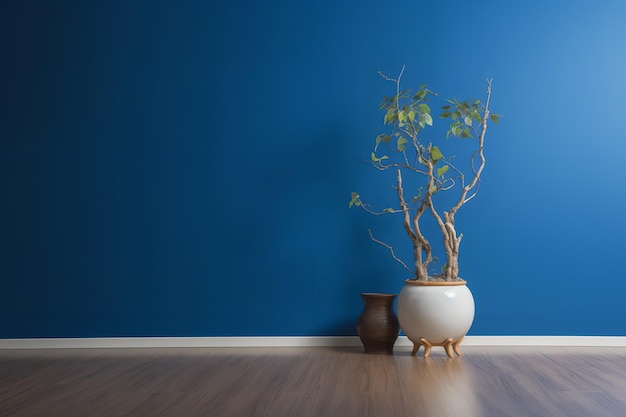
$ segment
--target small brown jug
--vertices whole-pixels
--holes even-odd
[[[364,347],[364,353],[369,354],[383,354],[392,355],[395,342],[398,338],[400,329],[398,320],[393,308],[394,301],[398,294],[362,293],[361,296],[364,306],[363,310],[357,321],[357,333]]]

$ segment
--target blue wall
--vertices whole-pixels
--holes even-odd
[[[361,308],[360,291],[398,292],[407,274],[368,238],[367,227],[384,234],[387,223],[347,207],[351,190],[374,195],[381,180],[366,162],[373,139],[383,126],[377,103],[393,87],[376,76],[378,70],[394,75],[406,63],[405,86],[426,83],[445,96],[481,96],[487,77],[494,78],[493,109],[505,118],[488,132],[487,166],[480,194],[456,218],[462,233],[461,275],[468,280],[478,303],[473,335],[625,335],[623,255],[626,244],[626,135],[622,116],[626,113],[626,5],[619,0],[592,4],[584,1],[466,2],[409,1],[384,4],[377,1],[266,2],[136,1],[1,2],[0,27],[0,337],[213,336],[244,335],[351,335]],[[398,226],[389,238],[405,239]]]

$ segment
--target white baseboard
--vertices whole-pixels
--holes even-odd
[[[362,346],[358,336],[328,336],[324,337],[312,336],[300,337],[149,337],[115,338],[45,338],[23,339],[0,339],[0,349],[44,349],[61,348],[65,349],[76,348],[182,348],[205,347],[355,347]],[[573,347],[626,347],[626,337],[604,336],[467,336],[463,343],[464,346],[550,346]],[[395,347],[408,347],[412,346],[411,342],[404,336],[400,336],[396,343]]]

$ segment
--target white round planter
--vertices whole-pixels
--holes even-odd
[[[474,318],[475,310],[474,298],[465,281],[445,282],[406,280],[397,300],[397,314],[400,326],[406,335],[414,343],[413,355],[417,352],[421,346],[425,347],[424,357],[429,357],[431,346],[443,346],[448,356],[452,357],[452,350],[460,356],[459,345],[471,327]]]

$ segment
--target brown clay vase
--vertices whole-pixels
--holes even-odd
[[[392,355],[395,342],[398,338],[400,329],[398,320],[393,308],[394,300],[398,294],[362,293],[361,296],[364,305],[363,310],[357,321],[357,333],[364,347],[364,353],[369,354],[383,354]]]

